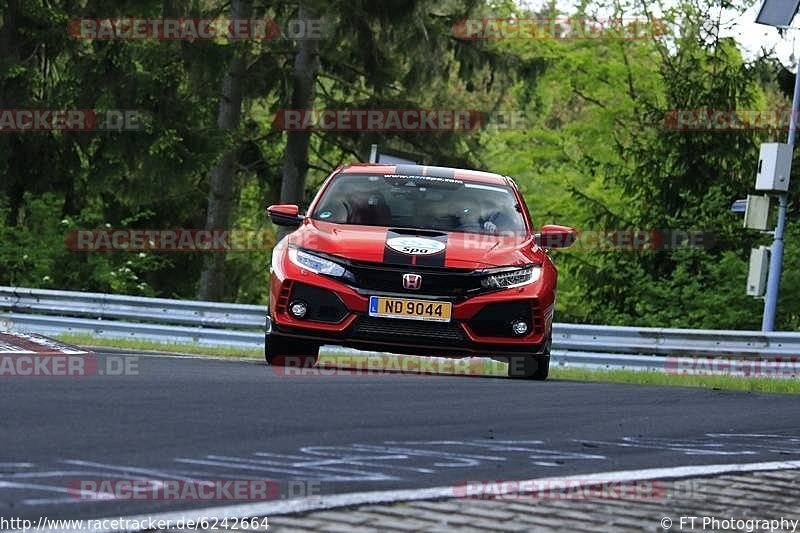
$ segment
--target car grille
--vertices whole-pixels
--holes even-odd
[[[438,296],[452,296],[456,297],[476,292],[481,290],[480,277],[471,270],[457,269],[434,269],[409,265],[400,268],[383,265],[374,265],[362,263],[352,263],[346,267],[355,276],[351,283],[356,288],[371,291],[378,291],[398,293],[419,294]],[[403,275],[408,273],[414,273],[422,275],[422,287],[418,290],[408,290],[403,287]]]
[[[465,338],[461,327],[456,323],[428,322],[422,321],[384,318],[361,316],[352,327],[349,336],[353,338],[369,340],[398,340],[418,344],[422,342],[433,345],[450,345],[454,343],[463,343]]]

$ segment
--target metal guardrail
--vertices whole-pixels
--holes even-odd
[[[124,320],[205,327],[209,327],[253,329],[264,328],[266,310],[263,306],[152,298],[96,293],[20,288],[0,286],[0,309],[20,313],[85,317],[103,320]]]
[[[211,346],[227,346],[239,348],[258,348],[264,346],[264,332],[234,330],[129,322],[58,316],[36,315],[13,313],[0,313],[0,331],[23,332],[33,332],[51,336],[65,334],[89,335],[104,339],[127,339],[174,344],[190,343]]]
[[[170,343],[194,343],[211,346],[226,346],[240,348],[263,348],[266,308],[262,306],[138,297],[92,293],[8,287],[0,287],[0,330],[36,332],[47,335],[70,333],[85,334],[108,339],[131,339]],[[739,357],[746,356],[770,358],[800,355],[800,333],[623,327],[555,323],[553,335],[553,360],[569,363],[640,368],[663,368],[663,360],[651,356],[720,356]]]
[[[713,330],[630,327],[555,323],[553,334],[553,347],[581,351],[599,351],[615,353],[674,355],[728,356],[797,356],[800,352],[800,332],[776,332]]]

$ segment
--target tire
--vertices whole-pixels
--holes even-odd
[[[277,335],[274,333],[269,333],[265,335],[265,360],[268,365],[281,366],[296,366],[300,368],[309,368],[314,366],[318,357],[320,345],[316,343]]]
[[[508,376],[512,378],[518,378],[536,380],[546,380],[549,374],[550,358],[550,352],[552,341],[552,334],[550,334],[543,349],[543,353],[534,355],[528,355],[512,356],[508,358]]]
[[[536,380],[543,380],[547,379],[549,372],[550,357],[548,353],[545,355],[535,355],[513,356],[508,358],[508,376],[512,378],[518,378]]]

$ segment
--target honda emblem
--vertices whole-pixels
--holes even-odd
[[[420,290],[422,283],[422,275],[408,273],[403,275],[403,288],[410,290]]]

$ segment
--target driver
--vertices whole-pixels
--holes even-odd
[[[391,225],[392,216],[391,211],[382,194],[377,191],[366,191],[360,190],[354,192],[350,200],[349,204],[348,222],[355,224],[385,226]]]
[[[448,204],[452,207],[448,210],[453,221],[454,229],[461,230],[473,230],[481,228],[480,217],[480,207],[473,193],[465,189],[452,192],[452,199]]]
[[[490,197],[482,198],[479,220],[479,224],[483,231],[487,233],[495,234],[504,229],[511,227],[511,219],[499,203]]]

